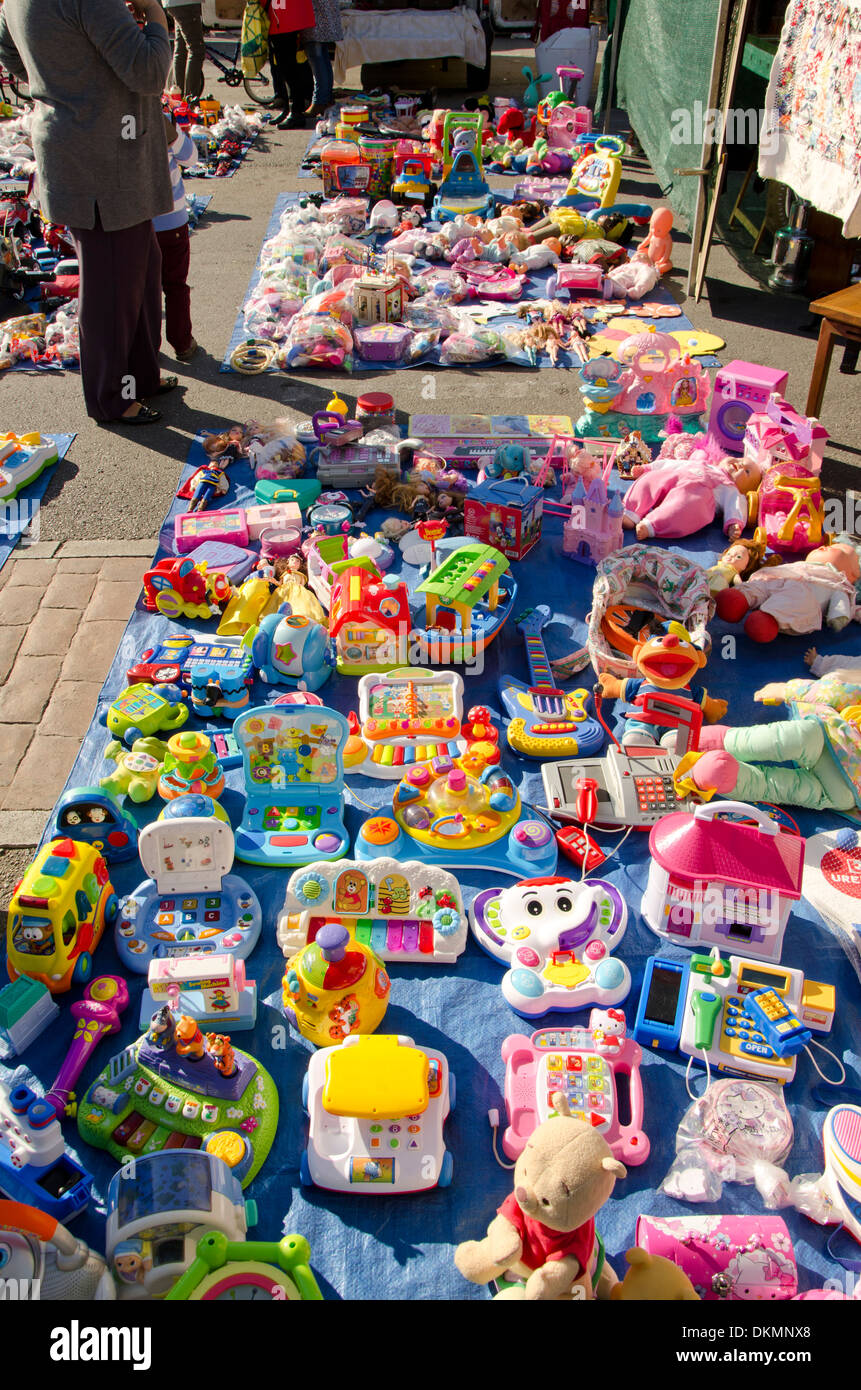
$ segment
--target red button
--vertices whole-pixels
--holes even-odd
[[[308,843],[308,837],[304,835],[297,835],[276,834],[269,836],[269,841],[272,845],[280,847],[290,847],[303,846]]]

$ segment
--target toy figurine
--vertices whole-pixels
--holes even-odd
[[[604,698],[632,701],[639,696],[667,691],[701,704],[704,717],[710,723],[723,717],[727,709],[726,701],[709,697],[705,688],[691,687],[690,682],[696,672],[706,666],[707,654],[694,644],[688,632],[680,623],[673,621],[666,625],[666,632],[634,646],[633,659],[640,673],[638,677],[620,680],[604,671],[598,676]],[[655,747],[655,726],[628,713],[622,746]],[[676,731],[672,730],[663,738],[675,741]]]
[[[226,472],[228,460],[221,459],[199,468],[192,479],[188,512],[204,510],[215,499],[225,496],[229,489],[229,483]]]
[[[643,441],[641,431],[637,430],[630,430],[624,437],[615,455],[615,460],[621,479],[636,479],[647,468],[653,463],[650,449]]]
[[[202,1032],[194,1019],[185,1015],[181,1015],[175,1025],[175,1051],[181,1056],[194,1061],[202,1060],[206,1053],[205,1041]]]
[[[165,1005],[151,1016],[150,1024],[145,1036],[148,1044],[167,1051],[175,1045],[176,1033],[174,1016],[169,1005]]]
[[[737,539],[723,552],[716,563],[707,569],[710,592],[715,595],[731,587],[739,585],[761,568],[770,568],[782,563],[779,556],[769,553],[764,530],[758,527],[752,540]]]
[[[610,1293],[610,1298],[615,1301],[699,1301],[699,1297],[688,1277],[680,1267],[668,1258],[652,1254],[635,1245],[625,1253],[628,1269],[622,1281],[614,1285]]]
[[[235,1054],[229,1036],[215,1033],[207,1033],[205,1038],[206,1050],[220,1075],[227,1077],[234,1076],[236,1069]]]
[[[672,240],[670,234],[674,219],[672,211],[667,208],[657,208],[650,218],[649,232],[638,248],[638,253],[647,257],[662,276],[672,270]]]
[[[617,1281],[614,1271],[605,1263],[603,1246],[595,1232],[595,1215],[611,1196],[617,1179],[626,1177],[627,1169],[613,1154],[605,1139],[589,1122],[572,1118],[563,1092],[552,1093],[553,1115],[535,1129],[517,1160],[514,1171],[514,1190],[497,1212],[483,1240],[461,1243],[455,1251],[455,1263],[465,1278],[475,1283],[499,1281],[504,1285],[495,1298],[509,1300],[548,1300],[573,1299],[576,1286],[579,1298],[607,1297]]]

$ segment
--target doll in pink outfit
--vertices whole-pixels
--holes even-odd
[[[642,541],[654,536],[664,539],[676,539],[688,536],[709,525],[718,514],[722,514],[724,532],[733,540],[740,535],[749,517],[747,494],[758,487],[761,476],[759,466],[750,460],[722,456],[716,445],[710,441],[686,459],[658,460],[638,476],[626,494],[623,527],[636,530],[637,538]]]

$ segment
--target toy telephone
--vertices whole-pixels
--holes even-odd
[[[663,749],[634,751],[630,752],[611,746],[604,757],[545,763],[541,769],[547,803],[552,815],[559,819],[579,819],[578,804],[580,797],[578,782],[584,779],[594,779],[597,807],[591,824],[615,828],[625,826],[647,828],[669,812],[680,810],[694,810],[695,803],[691,796],[679,797],[674,786],[674,771],[680,760],[677,756]]]

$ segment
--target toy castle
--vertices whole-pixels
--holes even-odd
[[[571,494],[571,511],[563,526],[563,552],[580,563],[597,565],[611,552],[622,547],[623,541],[622,523],[623,507],[620,493],[608,490],[606,473],[586,484],[582,477],[578,477]]]

